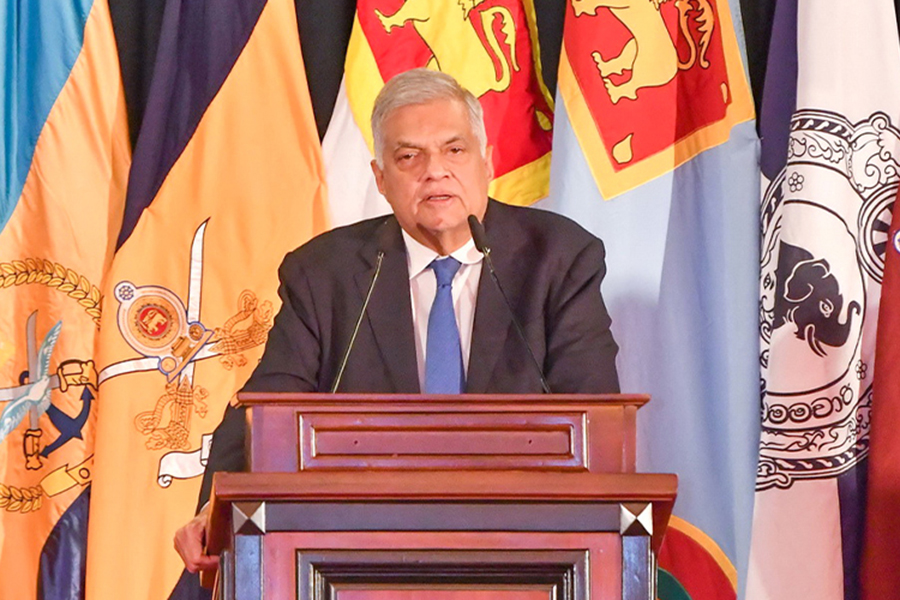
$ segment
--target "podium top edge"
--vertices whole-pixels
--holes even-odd
[[[678,488],[678,475],[670,473],[609,473],[497,470],[327,470],[286,473],[215,473],[212,496],[229,501],[241,501],[266,499],[274,501],[433,501],[437,500],[458,501],[500,500],[541,501],[563,501],[674,502]]]
[[[651,400],[648,394],[469,394],[447,395],[404,394],[346,393],[248,392],[237,393],[238,405],[279,404],[318,404],[323,403],[362,404],[433,404],[437,405],[466,403],[491,404],[585,404],[618,406],[629,405],[640,408]]]

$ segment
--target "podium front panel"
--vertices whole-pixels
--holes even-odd
[[[226,550],[222,574],[234,574],[235,599],[254,600],[294,598],[304,600],[411,600],[415,598],[459,600],[493,593],[496,600],[531,600],[538,597],[556,600],[651,600],[655,596],[654,559],[674,498],[675,478],[667,475],[459,471],[435,472],[312,472],[289,474],[230,474],[217,479],[211,545],[214,551]]]
[[[408,597],[429,598],[434,591],[442,591],[448,600],[458,600],[473,592],[483,595],[503,592],[496,599],[523,600],[537,597],[558,600],[623,600],[621,577],[621,545],[614,533],[582,533],[578,534],[511,532],[408,532],[348,533],[333,534],[324,532],[269,534],[264,545],[267,571],[281,574],[266,579],[258,599],[333,600],[354,597],[358,600],[400,600]]]
[[[254,472],[295,472],[307,470],[453,469],[567,471],[630,473],[635,471],[636,410],[646,401],[646,396],[535,395],[531,396],[487,395],[436,396],[303,394],[299,395],[256,394],[240,396],[249,407],[249,469]]]
[[[587,460],[584,447],[586,420],[584,413],[550,414],[532,413],[527,418],[513,412],[458,412],[437,420],[433,414],[421,413],[390,415],[375,413],[352,413],[337,415],[326,413],[303,414],[299,424],[300,470],[325,469],[419,468],[498,469],[546,468],[586,470]]]
[[[635,414],[647,396],[402,396],[254,394],[241,396],[248,409],[250,473],[218,473],[214,479],[208,539],[210,553],[222,553],[220,598],[328,600],[538,600],[655,600],[655,560],[675,497],[677,480],[673,475],[635,474]]]
[[[414,549],[384,550],[301,550],[296,553],[296,597],[302,600],[322,600],[329,598],[344,600],[460,600],[536,600],[541,599],[584,600],[587,587],[587,554],[583,551],[561,550],[509,550],[501,552],[468,548],[464,549],[418,550]]]

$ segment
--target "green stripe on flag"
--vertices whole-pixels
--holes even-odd
[[[691,596],[672,574],[665,570],[660,568],[658,574],[657,596],[658,600],[692,600]]]

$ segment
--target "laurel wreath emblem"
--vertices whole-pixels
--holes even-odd
[[[38,510],[42,505],[42,490],[39,486],[24,488],[17,488],[0,483],[0,509],[12,512],[17,512],[26,513]]]
[[[60,264],[46,259],[36,258],[28,258],[9,262],[0,262],[0,289],[29,284],[44,285],[62,292],[79,303],[99,328],[101,313],[100,303],[102,298],[99,288],[91,284],[87,278]],[[0,483],[0,509],[10,512],[27,513],[39,510],[43,504],[43,489],[39,486],[21,488]]]
[[[11,262],[0,263],[0,287],[5,288],[15,285],[38,284],[57,289],[77,301],[93,319],[95,323],[99,328],[101,312],[100,303],[102,298],[99,288],[93,285],[84,277],[60,264],[46,259],[34,258],[29,258],[22,260],[15,260]]]

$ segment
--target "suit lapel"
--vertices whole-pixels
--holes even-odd
[[[492,378],[498,359],[506,347],[509,336],[516,334],[509,312],[485,262],[479,282],[466,389],[467,393],[488,393],[492,388]],[[521,240],[510,234],[510,224],[506,215],[501,214],[504,207],[491,200],[484,222],[488,244],[492,249],[491,258],[498,276],[514,307],[524,282],[525,272],[515,266],[519,260]]]
[[[386,367],[396,392],[417,392],[419,388],[417,362],[413,329],[408,270],[405,247],[397,220],[392,217],[383,226],[391,228],[391,241],[386,250],[379,278],[374,288],[367,311],[367,319],[383,363]],[[356,284],[364,299],[376,267],[374,258],[377,254],[377,240],[373,239],[371,244],[367,244],[362,253],[371,267],[356,275]]]
[[[466,385],[466,393],[487,393],[493,371],[500,353],[505,344],[512,323],[500,294],[491,278],[486,264],[484,264],[479,282]]]

